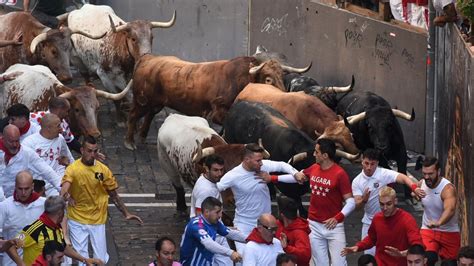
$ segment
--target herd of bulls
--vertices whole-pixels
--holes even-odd
[[[342,150],[337,151],[339,155],[353,161],[365,148],[375,148],[382,152],[381,166],[388,167],[388,160],[396,160],[399,172],[406,173],[407,156],[402,132],[396,117],[412,121],[415,116],[392,108],[382,97],[367,91],[352,91],[354,81],[347,87],[322,87],[312,78],[301,75],[312,67],[296,68],[287,65],[284,56],[268,52],[260,46],[254,55],[219,61],[196,63],[184,61],[175,56],[152,55],[153,27],[168,28],[175,24],[176,12],[168,22],[141,21],[125,22],[108,6],[85,5],[79,9],[61,17],[63,25],[60,29],[50,29],[40,23],[27,12],[13,12],[0,16],[0,40],[10,40],[20,35],[23,45],[0,48],[0,73],[23,72],[14,80],[0,84],[0,112],[4,114],[7,107],[15,103],[23,103],[33,111],[46,110],[49,99],[57,96],[66,98],[71,102],[70,120],[71,128],[75,134],[101,136],[97,127],[98,97],[111,98],[116,104],[119,123],[126,117],[124,103],[130,90],[133,96],[127,122],[128,128],[124,144],[129,149],[136,149],[134,138],[139,120],[143,118],[139,132],[140,138],[145,139],[155,115],[165,107],[170,107],[185,115],[171,114],[159,129],[157,145],[160,165],[170,178],[177,192],[177,210],[184,211],[186,206],[181,179],[193,185],[202,169],[200,160],[213,153],[223,156],[228,170],[241,162],[245,143],[261,142],[273,160],[290,161],[299,170],[314,163],[313,151],[316,138],[327,138],[336,142]],[[297,199],[306,192],[307,186],[287,184],[277,186],[284,194]],[[75,65],[88,84],[72,88],[63,84],[72,81],[70,64]],[[96,89],[90,81],[90,77],[98,77],[108,92]],[[208,125],[208,120],[222,125],[222,137]]]

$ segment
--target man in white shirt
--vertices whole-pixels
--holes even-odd
[[[204,163],[205,172],[199,177],[194,186],[191,197],[190,219],[201,214],[201,207],[202,203],[206,198],[211,197],[215,198],[222,202],[222,198],[220,192],[217,187],[216,184],[224,174],[224,160],[220,157],[216,155],[211,155],[206,157]],[[227,256],[219,254],[215,254],[213,258],[213,265],[233,265],[232,260]],[[222,246],[230,249],[226,238],[220,235],[216,235],[215,241]]]
[[[20,144],[20,133],[18,128],[14,125],[8,125],[4,128],[3,137],[0,141],[0,182],[1,186],[0,193],[0,201],[2,201],[13,194],[16,174],[23,170],[28,170],[32,173],[34,178],[42,179],[48,182],[59,192],[60,188],[61,177],[48,165],[31,149]]]
[[[284,253],[280,241],[276,238],[274,236],[278,228],[276,219],[270,214],[263,214],[259,217],[257,225],[246,239],[247,241],[242,256],[243,260],[241,265],[246,266],[271,265],[275,265],[278,254]]]
[[[265,150],[257,144],[246,144],[244,156],[242,163],[225,174],[217,184],[218,191],[223,191],[230,187],[232,191],[235,199],[236,210],[235,208],[234,226],[238,228],[244,235],[247,235],[256,227],[258,218],[265,213],[271,213],[271,202],[270,193],[267,184],[256,177],[267,175],[271,172],[281,172],[290,174],[278,177],[272,175],[272,179],[286,178],[293,179],[302,180],[306,177],[290,165],[284,162],[279,162],[268,160],[263,160],[263,153]],[[236,247],[239,252],[243,250],[244,244],[240,243],[236,243]]]
[[[23,141],[23,145],[30,148],[36,152],[40,158],[44,160],[59,176],[63,176],[65,171],[65,167],[74,161],[74,159],[63,137],[60,133],[62,132],[61,123],[59,117],[51,113],[43,115],[40,132],[34,134],[29,136]],[[58,195],[51,185],[49,183],[46,187],[46,196]]]
[[[30,112],[28,108],[23,104],[19,103],[13,105],[7,109],[8,120],[9,124],[12,124],[19,128],[20,136],[20,143],[27,137],[35,133],[39,132],[40,128],[39,125],[30,123],[29,118]]]
[[[440,15],[436,17],[433,21],[434,25],[441,27],[444,27],[446,23],[451,22],[455,22],[457,19],[457,14],[454,0],[433,0],[433,5],[435,9]]]
[[[372,218],[376,213],[381,211],[379,201],[379,192],[382,187],[392,183],[397,183],[404,184],[412,188],[417,197],[424,197],[425,194],[422,189],[418,188],[416,183],[411,180],[408,176],[389,169],[378,167],[380,153],[374,149],[366,149],[362,156],[362,172],[352,181],[352,190],[357,209],[364,207],[364,215],[362,221],[363,225],[361,235],[361,239],[363,239],[367,236],[368,230],[372,222]],[[365,251],[366,254],[375,255],[375,247],[374,247]]]
[[[56,97],[51,99],[48,103],[48,111],[42,111],[38,112],[30,113],[30,122],[36,124],[40,125],[43,118],[45,114],[51,113],[56,115],[60,118],[61,122],[62,134],[67,144],[70,149],[80,153],[80,149],[81,145],[80,143],[74,136],[70,129],[68,122],[66,121],[69,116],[69,111],[71,107],[69,102],[66,98],[60,97]]]
[[[41,197],[35,192],[33,190],[33,176],[27,171],[20,171],[16,177],[14,195],[9,197],[4,201],[0,203],[0,227],[3,231],[3,235],[4,239],[14,239],[24,227],[39,218],[39,216],[43,213],[45,198]],[[12,265],[17,265],[10,258],[9,256],[3,256],[3,266]],[[22,255],[22,249],[17,249],[20,256]]]

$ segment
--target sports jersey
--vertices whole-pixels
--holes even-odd
[[[58,225],[54,226],[46,225],[49,224],[45,222],[41,219],[46,215],[43,214],[39,219],[35,221],[31,224],[23,228],[18,237],[18,238],[23,239],[24,244],[23,247],[23,260],[26,265],[31,265],[34,261],[42,252],[45,242],[49,240],[54,240],[65,245],[64,237],[61,229]]]
[[[191,197],[191,201],[190,218],[196,216],[196,209],[200,209],[203,201],[208,197],[213,197],[217,199],[222,202],[222,198],[220,193],[215,183],[212,182],[202,175],[201,175],[196,182],[193,188]]]
[[[70,163],[74,162],[74,159],[62,135],[59,135],[57,138],[51,139],[44,138],[39,132],[28,137],[23,141],[23,145],[28,147],[35,151],[41,159],[43,159],[52,169],[58,173],[58,175],[63,176],[65,170],[65,166],[59,164],[60,157],[64,156],[68,157]]]
[[[196,266],[211,266],[212,264],[214,253],[205,248],[205,247],[201,242],[205,239],[210,238],[215,242],[216,235],[227,236],[229,232],[229,230],[222,222],[218,221],[217,224],[211,224],[206,221],[202,215],[193,217],[188,223],[183,234],[180,250],[181,262],[183,266],[191,265]],[[228,256],[232,255],[232,250],[229,250]]]
[[[373,216],[377,213],[381,211],[380,207],[379,198],[379,192],[381,188],[391,183],[395,183],[397,177],[399,173],[395,171],[388,169],[377,167],[373,175],[369,177],[365,175],[363,171],[352,181],[352,192],[354,196],[362,196],[365,190],[368,188],[370,192],[368,200],[364,207],[364,215],[361,223],[367,224],[371,224]]]
[[[335,163],[332,166],[325,170],[321,169],[320,164],[314,164],[303,171],[305,175],[309,177],[311,193],[310,201],[309,214],[308,218],[311,220],[316,221],[321,223],[326,220],[333,217],[342,210],[344,200],[343,195],[347,194],[352,192],[349,177],[342,167],[341,167]]]
[[[441,198],[441,194],[443,190],[446,186],[452,184],[445,178],[441,178],[441,180],[437,187],[432,189],[427,186],[423,178],[421,188],[427,194],[421,201],[424,208],[423,216],[422,221],[422,229],[428,229],[436,231],[451,232],[458,232],[460,231],[458,223],[458,216],[457,209],[451,219],[446,223],[437,228],[430,228],[427,226],[430,221],[438,221],[442,214],[444,210],[444,204]]]
[[[67,167],[61,183],[68,182],[72,183],[68,192],[75,201],[75,206],[67,206],[67,212],[68,218],[73,220],[82,224],[105,224],[107,216],[108,204],[109,197],[108,192],[117,189],[118,185],[115,178],[109,168],[105,165],[97,160],[95,160],[94,165],[88,166],[82,163],[81,159],[78,159]]]
[[[48,165],[31,149],[23,145],[21,145],[18,153],[11,157],[7,163],[5,159],[5,152],[0,149],[0,183],[2,184],[2,188],[0,192],[0,202],[13,194],[15,184],[15,180],[17,173],[23,170],[29,170],[35,179],[39,179],[47,181],[50,184],[59,192],[60,188],[61,177]]]
[[[236,208],[235,209],[235,213],[234,224],[242,224],[251,229],[247,232],[243,231],[244,234],[248,234],[257,224],[257,220],[259,216],[265,213],[271,213],[271,202],[269,190],[267,184],[260,182],[260,180],[255,178],[257,174],[253,171],[248,171],[240,164],[225,174],[217,184],[217,188],[222,191],[230,187],[234,195]],[[293,175],[298,171],[288,164],[283,162],[279,162],[268,160],[262,160],[261,171],[268,172],[283,172]],[[243,228],[239,228],[240,230],[244,230]]]
[[[27,204],[23,204],[19,202],[14,200],[13,195],[4,201],[0,203],[0,228],[3,229],[3,239],[12,239],[16,237],[25,226],[33,222],[38,219],[44,210],[44,206],[45,198],[41,197],[37,199],[31,203]],[[12,265],[12,266],[16,265],[10,258],[10,256],[4,255],[2,260],[3,266]],[[21,256],[23,250],[19,249],[17,253]]]
[[[62,135],[67,143],[69,143],[74,140],[74,136],[71,131],[69,125],[65,119],[62,119],[60,125],[62,129]],[[38,112],[30,113],[30,123],[39,125],[40,126],[42,118],[45,116],[43,115],[50,113],[49,109],[48,111],[42,111]]]

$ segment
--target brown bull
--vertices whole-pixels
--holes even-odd
[[[330,139],[343,146],[344,149],[350,153],[355,154],[359,152],[354,142],[349,129],[346,127],[342,118],[338,116],[321,101],[315,97],[308,95],[303,92],[284,92],[270,85],[263,84],[249,83],[236,98],[235,101],[244,101],[259,102],[270,106],[281,113],[297,127],[312,137],[326,138]]]
[[[298,72],[306,72],[310,66],[301,70],[281,65],[275,61],[271,60],[258,65],[254,57],[238,57],[234,59],[200,63],[191,63],[172,56],[162,56],[144,55],[137,63],[133,77],[135,81],[133,88],[133,105],[129,114],[127,135],[125,141],[125,146],[130,149],[136,149],[134,142],[134,135],[137,123],[141,117],[145,117],[140,133],[142,140],[146,137],[153,118],[163,107],[167,106],[187,115],[194,115],[206,117],[217,123],[221,124],[225,115],[238,93],[250,82],[264,83],[273,85],[284,91],[282,76],[284,70]]]
[[[98,36],[91,36],[79,31],[73,32],[66,27],[59,29],[51,29],[43,25],[27,12],[13,12],[0,16],[0,39],[13,39],[21,32],[23,45],[19,46],[12,46],[0,48],[0,72],[4,71],[10,66],[17,63],[22,63],[32,65],[39,64],[47,66],[56,74],[59,80],[66,83],[71,81],[72,77],[69,66],[70,62],[70,54],[72,46],[70,38],[72,34],[79,33],[88,37],[99,38],[104,35]]]

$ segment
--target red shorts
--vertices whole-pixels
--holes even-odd
[[[460,247],[461,240],[460,239],[460,232],[445,232],[428,229],[421,229],[420,233],[427,252],[430,251],[436,252],[443,260],[456,260]]]

